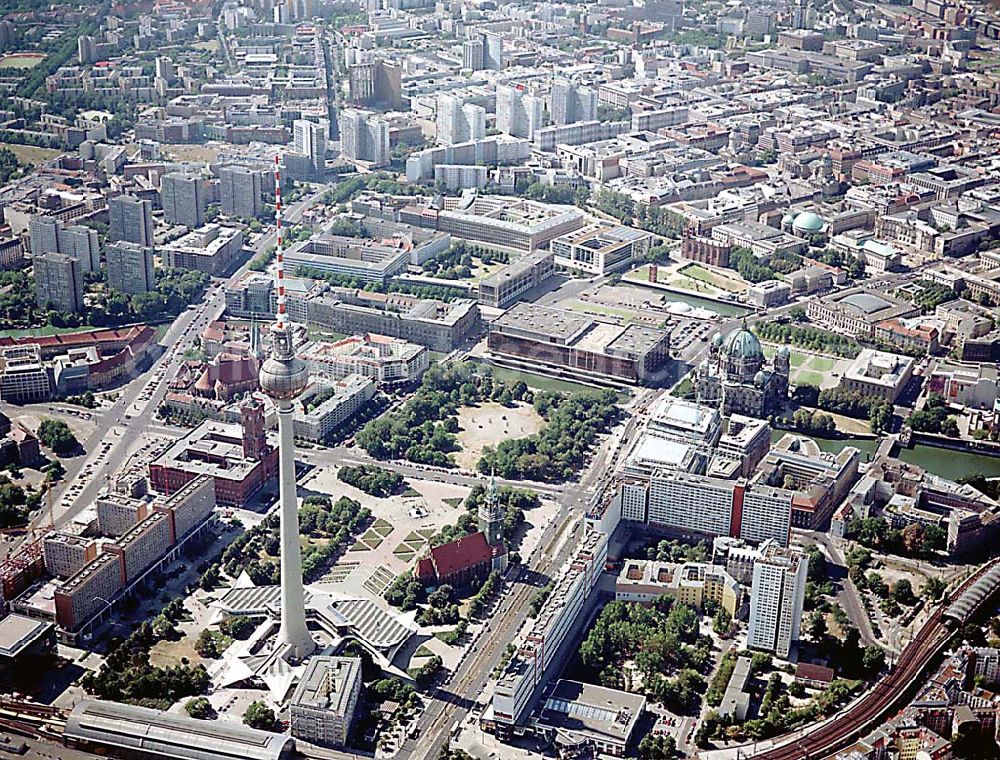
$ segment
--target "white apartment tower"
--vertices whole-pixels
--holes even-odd
[[[526,93],[522,87],[502,85],[497,87],[496,96],[497,129],[501,132],[512,136],[533,139],[536,132],[544,126],[544,99]]]
[[[468,70],[475,71],[484,69],[484,58],[485,46],[483,37],[478,35],[475,37],[465,40],[463,44],[463,68]]]
[[[438,97],[437,104],[436,127],[438,144],[448,145],[484,139],[486,130],[486,110],[480,106],[469,103],[463,103],[461,99],[452,95],[445,94]]]
[[[597,117],[597,92],[592,88],[579,85],[575,81],[560,78],[553,80],[550,98],[550,115],[552,123],[559,126],[582,121],[594,121]]]
[[[296,154],[308,158],[313,170],[322,173],[325,169],[326,156],[329,128],[326,122],[315,122],[303,119],[293,121],[293,149]]]
[[[782,658],[788,658],[793,644],[799,639],[808,567],[807,555],[795,549],[779,547],[775,542],[766,542],[760,547],[759,558],[754,561],[747,646],[751,649],[769,651]]]
[[[339,120],[341,139],[341,150],[344,157],[352,161],[363,161],[376,166],[383,166],[390,162],[389,123],[373,113],[356,109],[345,109],[340,113]]]

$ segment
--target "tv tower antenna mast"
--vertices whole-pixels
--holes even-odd
[[[271,355],[262,365],[260,373],[260,388],[273,400],[278,412],[279,454],[280,548],[281,609],[277,645],[291,660],[300,661],[312,653],[316,647],[306,625],[296,489],[294,439],[294,404],[308,384],[308,368],[295,354],[291,329],[287,320],[284,272],[280,156],[275,154],[276,230],[276,269],[277,303],[276,322],[273,330]]]

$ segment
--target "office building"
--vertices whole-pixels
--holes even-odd
[[[429,351],[425,346],[386,336],[368,333],[343,339],[334,343],[320,342],[309,343],[301,350],[301,357],[308,365],[311,375],[340,380],[350,375],[359,375],[374,381],[380,388],[417,382],[429,366]]]
[[[782,658],[788,658],[799,637],[808,566],[807,556],[796,549],[781,547],[774,543],[766,543],[759,551],[760,557],[754,562],[747,644],[748,648],[771,652]]]
[[[481,106],[470,103],[464,103],[461,98],[453,95],[445,94],[438,96],[436,106],[436,132],[437,142],[442,145],[450,145],[484,139],[486,128],[486,110]]]
[[[519,199],[468,192],[460,198],[444,198],[444,209],[435,209],[416,199],[399,211],[399,220],[415,226],[436,229],[460,239],[481,243],[493,248],[499,248],[517,252],[526,252],[546,247],[553,238],[583,227],[586,222],[586,216],[581,209],[572,206],[552,205],[524,199]]]
[[[339,121],[342,155],[348,160],[369,163],[374,166],[383,166],[388,164],[390,160],[389,122],[373,113],[354,109],[346,109],[340,112]]]
[[[320,380],[312,383],[301,395],[302,406],[295,409],[294,418],[294,433],[296,437],[315,443],[325,442],[334,432],[362,410],[374,396],[376,385],[371,379],[357,375],[349,375],[343,379],[332,381]]]
[[[149,505],[147,500],[115,492],[108,492],[100,495],[96,501],[99,533],[104,536],[117,537],[123,535],[148,516],[149,512]]]
[[[329,272],[365,282],[385,283],[393,277],[405,271],[411,257],[404,241],[384,241],[391,244],[381,244],[360,238],[326,234],[322,234],[295,244],[285,254],[285,260],[292,271],[300,267],[319,272]]]
[[[111,199],[108,204],[109,222],[109,242],[124,241],[146,246],[154,246],[154,241],[152,210],[152,205],[150,201],[123,195]]]
[[[52,391],[52,383],[48,368],[42,361],[39,344],[22,344],[3,347],[0,351],[0,399],[8,403],[28,403],[50,399]]]
[[[47,253],[33,258],[33,267],[36,291],[36,302],[40,308],[74,313],[82,311],[84,306],[84,293],[83,270],[79,260],[68,255],[55,253]]]
[[[554,125],[560,126],[581,121],[591,121],[597,119],[597,91],[592,88],[580,85],[573,81],[561,78],[553,81],[550,98],[550,107],[549,111],[551,120]]]
[[[625,757],[645,710],[646,698],[636,694],[577,681],[559,680],[541,708],[535,728],[544,737],[552,741],[559,751],[560,756],[578,756],[582,749],[586,748],[587,755],[594,757]]]
[[[618,325],[566,310],[538,306],[530,303],[517,303],[489,325],[488,348],[491,353],[539,370],[548,367],[586,378],[593,376],[634,383],[653,382],[662,377],[669,364],[670,332],[634,324]]]
[[[249,219],[259,216],[264,210],[263,194],[264,180],[264,171],[241,166],[226,166],[219,169],[219,191],[221,212],[225,215]]]
[[[324,121],[320,123],[302,119],[298,119],[293,122],[293,151],[308,160],[308,164],[316,176],[321,176],[325,173],[327,144],[329,131],[328,124]]]
[[[227,274],[237,267],[244,252],[245,233],[242,228],[209,223],[161,247],[160,254],[165,267],[172,268],[192,269],[205,272],[212,276],[218,277]]]
[[[528,94],[523,88],[510,85],[499,85],[496,90],[496,117],[497,129],[504,134],[529,139],[534,139],[536,132],[544,126],[544,99]]]
[[[322,746],[334,747],[346,744],[362,687],[362,674],[361,659],[352,657],[340,657],[318,656],[310,659],[289,703],[290,732],[295,739]]]
[[[155,275],[153,265],[153,251],[150,247],[123,241],[108,243],[106,251],[108,287],[128,295],[148,292],[155,289]]]
[[[554,255],[550,250],[536,250],[524,255],[512,263],[481,281],[479,287],[479,300],[480,304],[498,308],[504,308],[520,299],[525,293],[542,284],[555,274]]]
[[[35,619],[17,614],[10,614],[0,620],[0,676],[7,676],[15,672],[22,677],[37,678],[38,673],[52,666],[56,659],[56,637],[55,626],[50,622]],[[18,752],[17,747],[24,747],[23,743],[9,741],[4,743],[6,748],[12,753]]]
[[[71,631],[79,628],[114,599],[125,586],[125,578],[122,574],[118,557],[110,553],[98,553],[95,558],[55,590],[54,597],[56,623],[62,628]]]
[[[205,222],[205,212],[207,204],[207,196],[203,180],[200,176],[178,173],[170,173],[161,178],[161,203],[164,214],[164,220],[171,224],[183,225],[189,228],[201,227]]]
[[[653,237],[650,233],[629,227],[603,224],[590,225],[552,240],[549,246],[555,257],[555,264],[564,267],[589,274],[604,275],[627,268],[633,260],[643,255],[649,250]]]

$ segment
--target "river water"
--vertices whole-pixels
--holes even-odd
[[[989,478],[1000,477],[1000,458],[978,453],[962,452],[923,445],[916,445],[913,449],[899,448],[899,458],[906,462],[914,464],[942,477],[953,480],[969,475],[981,474]],[[850,438],[836,439],[826,439],[813,436],[808,436],[814,439],[821,450],[835,454],[847,445],[853,446],[861,451],[864,458],[869,458],[877,448],[878,440],[869,438],[861,439]],[[772,434],[773,441],[779,439],[786,431],[774,430]]]

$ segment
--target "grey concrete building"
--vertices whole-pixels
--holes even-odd
[[[361,658],[320,656],[311,658],[289,704],[291,734],[294,738],[315,744],[329,746],[343,746],[346,742],[360,694],[362,683]]]
[[[207,204],[207,198],[202,177],[180,173],[172,173],[164,176],[161,181],[161,203],[163,208],[165,221],[191,228],[196,228],[205,224],[205,212]]]
[[[151,247],[154,243],[152,213],[152,205],[149,201],[130,196],[123,195],[111,199],[108,206],[109,214],[109,241],[125,241]]]
[[[108,284],[110,288],[129,295],[147,292],[155,288],[155,276],[153,266],[153,251],[151,247],[123,241],[108,244],[106,251]]]
[[[57,253],[47,253],[39,256],[35,256],[33,260],[37,303],[42,309],[50,305],[58,311],[69,312],[80,312],[84,305],[83,269],[79,261],[71,256]]]
[[[229,216],[253,218],[261,214],[264,208],[263,197],[263,171],[241,166],[227,166],[219,169],[219,188],[221,212]]]

